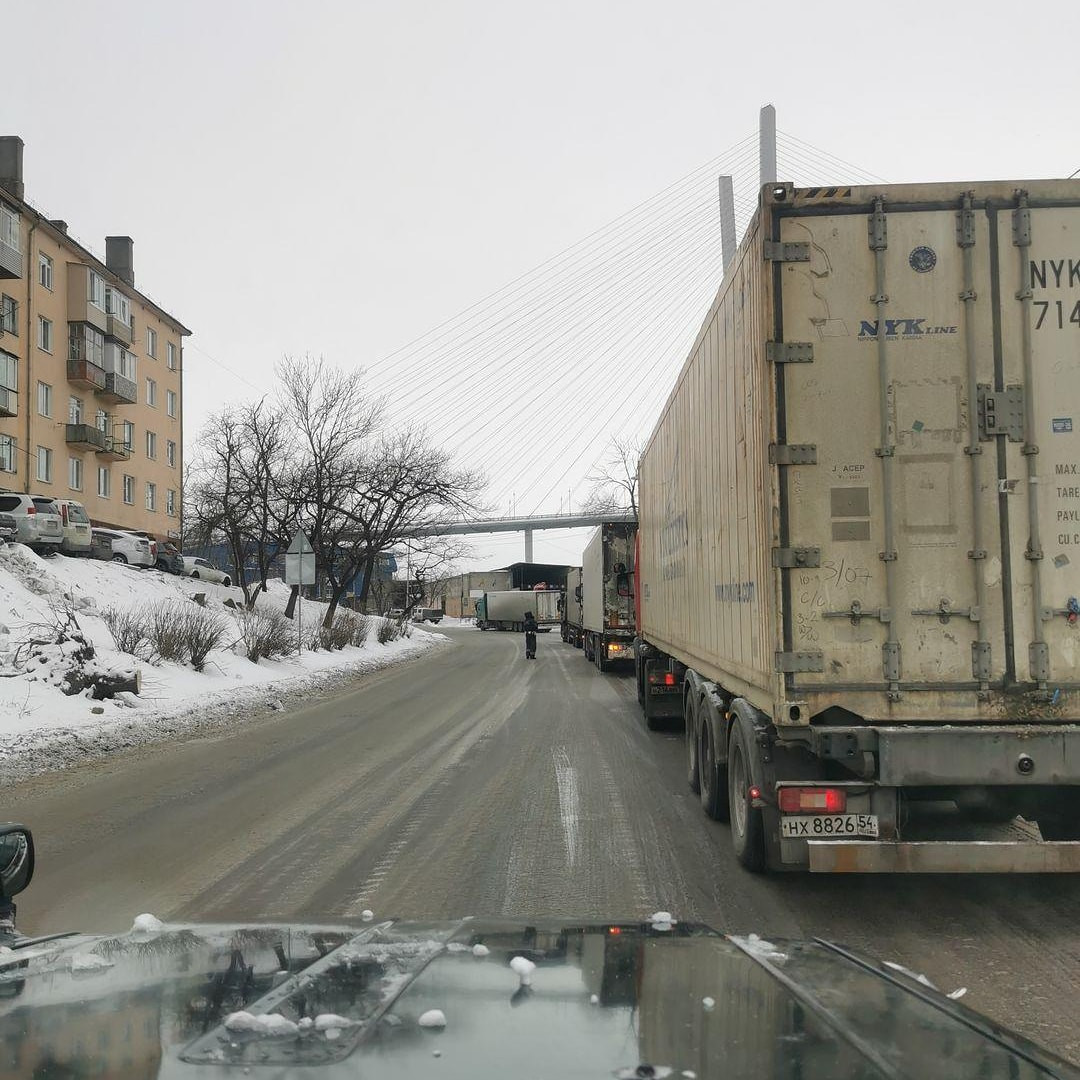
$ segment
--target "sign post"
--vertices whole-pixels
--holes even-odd
[[[298,529],[291,541],[285,556],[285,584],[297,586],[297,601],[298,653],[302,651],[302,586],[316,584],[316,571],[314,550],[309,539],[303,531]]]

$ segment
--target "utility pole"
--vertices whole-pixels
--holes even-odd
[[[719,180],[719,189],[722,259],[725,277],[736,250],[736,229],[733,186],[733,179],[731,175],[720,175]]]

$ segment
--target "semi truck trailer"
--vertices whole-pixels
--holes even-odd
[[[788,183],[768,186],[640,460],[635,661],[639,696],[650,727],[672,717],[685,725],[687,779],[710,817],[729,821],[735,853],[748,868],[829,871],[1080,871],[1080,268],[1080,180],[797,189]],[[986,837],[978,822],[1019,816],[1039,827],[1016,822]]]
[[[506,630],[519,632],[523,630],[525,612],[532,612],[542,632],[548,632],[560,622],[559,604],[560,590],[506,590],[485,592],[476,602],[476,624],[482,630]]]
[[[567,583],[561,611],[562,618],[561,629],[562,640],[580,649],[583,645],[582,606],[581,567],[570,569],[567,574]]]
[[[633,585],[633,567],[636,524],[631,522],[603,523],[596,529],[585,548],[581,573],[582,585],[582,618],[584,655],[601,671],[618,662],[632,663],[634,655],[635,611]]]

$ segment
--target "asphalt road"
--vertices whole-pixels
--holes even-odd
[[[38,846],[38,874],[19,904],[23,932],[123,930],[140,911],[171,920],[354,919],[370,907],[378,916],[437,917],[475,915],[633,918],[661,909],[729,931],[780,937],[824,936],[926,973],[942,990],[969,987],[965,1002],[1080,1063],[1077,988],[1080,984],[1080,879],[1069,877],[757,877],[742,871],[730,854],[728,828],[706,819],[686,784],[681,733],[648,733],[640,721],[631,678],[601,674],[555,635],[541,636],[537,661],[525,662],[519,637],[464,629],[447,631],[448,645],[417,660],[359,679],[353,688],[295,711],[255,717],[222,735],[142,748],[125,756],[21,782],[3,790],[4,817],[32,825]]]

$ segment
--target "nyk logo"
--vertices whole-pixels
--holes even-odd
[[[885,337],[889,340],[912,340],[934,335],[958,333],[958,326],[926,326],[927,319],[923,318],[889,319],[885,320]],[[874,340],[878,338],[879,320],[863,320],[860,325],[859,340]]]

